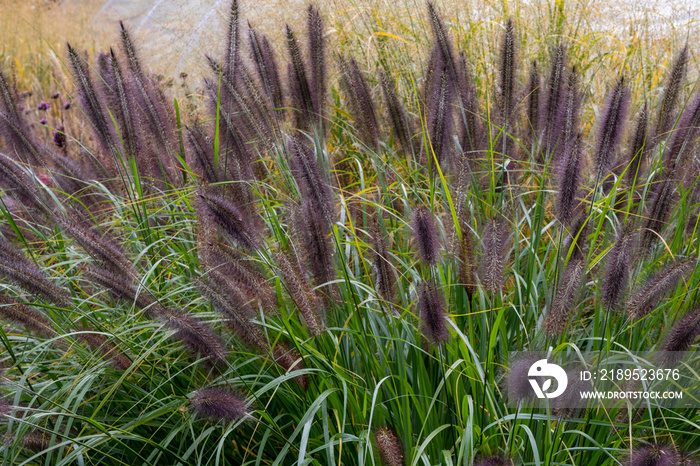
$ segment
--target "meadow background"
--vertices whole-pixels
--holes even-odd
[[[203,46],[194,45],[192,21],[172,21],[162,42],[127,21],[143,71],[136,72],[114,16],[96,23],[100,2],[0,1],[0,67],[6,76],[2,114],[21,108],[2,128],[3,219],[0,258],[2,280],[2,464],[375,464],[692,465],[700,448],[698,410],[657,407],[536,411],[506,403],[507,353],[524,349],[633,351],[691,349],[699,333],[697,147],[698,7],[691,2],[434,2],[455,51],[464,50],[483,137],[472,152],[463,145],[449,67],[432,77],[436,22],[423,2],[325,2],[319,6],[322,30],[308,42],[306,5],[283,8],[273,2],[240,3],[242,59],[251,69],[246,21],[267,35],[280,63],[289,61],[284,22],[294,28],[314,96],[304,112],[274,110],[305,104],[289,86],[299,75],[281,68],[285,105],[277,105],[257,78],[229,78],[249,92],[242,98],[226,86],[228,1],[211,10]],[[558,43],[566,44],[566,71],[575,65],[579,78],[570,88],[581,139],[554,158],[527,117],[531,60],[538,60],[543,109]],[[126,75],[137,125],[124,124],[124,109],[98,75],[97,55],[113,47]],[[514,27],[516,124],[498,120],[504,99],[502,47],[510,18]],[[686,72],[674,86],[679,96],[667,115],[660,110],[674,64],[688,43]],[[631,170],[644,101],[648,106],[648,151],[638,173]],[[605,125],[621,74],[629,94],[623,122]],[[320,36],[325,40],[327,94],[320,92],[311,49]],[[615,161],[598,177],[601,134],[614,127]],[[393,87],[412,130],[407,143],[392,119]],[[562,205],[567,180],[580,188]],[[660,114],[673,123],[657,134]],[[454,115],[446,127],[439,124],[444,111]],[[77,50],[70,58],[66,41]]]

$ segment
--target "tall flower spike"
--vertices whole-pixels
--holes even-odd
[[[375,433],[375,439],[379,449],[380,455],[386,466],[404,466],[404,458],[401,444],[395,434],[391,429],[384,427],[379,427]]]
[[[540,358],[537,354],[527,353],[523,353],[515,359],[508,362],[505,380],[506,393],[511,401],[517,403],[530,400],[535,399],[535,394],[529,382],[528,372],[531,366]]]
[[[568,262],[565,271],[560,280],[556,295],[549,313],[544,323],[547,333],[556,339],[562,334],[569,324],[572,310],[576,309],[577,305],[576,299],[578,295],[585,272],[586,267],[585,262],[582,258],[576,258]]]
[[[238,70],[240,63],[240,44],[239,15],[238,0],[232,0],[231,7],[229,13],[229,20],[228,24],[225,57],[225,63],[226,71],[233,81],[237,80]]]
[[[657,118],[656,127],[654,134],[655,143],[667,137],[669,131],[673,126],[675,119],[674,113],[683,83],[685,77],[689,55],[688,44],[677,54],[664,87],[664,91]]]
[[[311,67],[311,84],[312,98],[320,127],[323,128],[326,96],[326,63],[325,52],[326,46],[323,31],[323,23],[319,9],[311,3],[308,8],[308,26],[310,61]]]
[[[430,91],[426,111],[428,138],[427,157],[429,166],[433,168],[433,175],[438,176],[434,163],[436,159],[443,171],[449,165],[451,150],[451,131],[453,124],[453,107],[452,103],[453,83],[449,78],[448,70],[443,68],[432,82],[433,87]]]
[[[428,266],[432,266],[436,264],[439,254],[439,241],[432,213],[425,206],[420,206],[415,210],[413,215],[412,226],[417,247],[421,258]]]
[[[648,280],[627,303],[627,311],[633,319],[641,318],[651,313],[665,295],[676,287],[680,280],[695,269],[697,262],[691,259],[682,259],[667,265]]]
[[[130,34],[124,24],[120,22],[122,45],[131,72],[130,77],[133,82],[132,87],[136,89],[135,102],[143,125],[150,130],[150,133],[154,136],[153,140],[159,151],[164,157],[154,156],[158,162],[160,172],[163,181],[172,183],[176,180],[175,169],[172,164],[171,156],[173,152],[172,142],[173,138],[173,127],[171,119],[172,114],[166,106],[166,100],[159,93],[154,84],[144,74],[134,45]]]
[[[271,103],[274,109],[278,109],[284,106],[283,98],[278,66],[274,52],[267,37],[258,33],[251,27],[249,30],[249,39],[252,58],[264,91]]]
[[[617,308],[623,295],[625,293],[632,263],[632,259],[634,251],[634,237],[630,226],[626,225],[619,234],[616,242],[607,254],[605,270],[603,275],[601,299],[605,309],[612,310]]]
[[[193,126],[187,128],[187,138],[190,148],[186,153],[188,165],[200,179],[204,183],[215,183],[221,181],[218,171],[214,165],[214,147],[200,123]]]
[[[446,64],[450,79],[456,81],[457,69],[454,57],[453,46],[447,31],[436,9],[432,3],[428,1],[428,13],[436,44],[439,49],[444,63]]]
[[[191,408],[198,414],[205,418],[213,420],[232,421],[238,420],[244,418],[247,414],[248,405],[245,399],[240,395],[232,393],[222,388],[211,387],[197,391],[191,401]]]
[[[379,144],[380,135],[380,130],[376,115],[375,106],[368,83],[359,68],[354,58],[347,61],[341,56],[339,56],[341,71],[341,83],[345,91],[350,109],[359,131],[359,135],[363,142],[369,147],[373,149]]]
[[[629,91],[624,81],[624,77],[621,77],[609,94],[608,101],[604,112],[599,131],[598,144],[596,154],[596,164],[597,174],[601,181],[609,169],[610,165],[614,158],[616,150],[624,129],[624,125],[629,101]]]
[[[478,104],[476,92],[473,80],[469,70],[469,66],[465,53],[461,52],[459,57],[458,82],[457,82],[460,105],[457,110],[457,116],[460,126],[459,139],[462,150],[470,160],[476,159],[481,148],[483,137],[481,124],[478,111]]]
[[[381,297],[385,300],[391,302],[393,299],[396,281],[389,258],[389,253],[387,243],[384,235],[378,222],[382,220],[377,220],[372,229],[372,236],[370,243],[373,249],[373,255],[374,257],[373,266],[376,288]]]
[[[529,135],[538,135],[540,127],[540,96],[541,82],[536,60],[533,60],[531,65],[528,85],[526,99],[527,97],[527,127]]]
[[[550,73],[548,81],[546,104],[544,111],[544,122],[543,134],[541,145],[544,151],[547,158],[555,148],[561,131],[561,123],[559,119],[560,110],[563,97],[563,88],[565,69],[566,52],[564,46],[560,44],[553,52]]]
[[[431,282],[424,282],[421,287],[418,302],[420,314],[423,324],[423,333],[430,342],[437,345],[445,341],[449,338],[449,333],[445,322],[446,316],[441,296],[435,284]]]
[[[568,226],[574,218],[575,210],[576,197],[578,193],[581,175],[581,135],[579,134],[566,152],[562,160],[561,173],[559,180],[557,203],[557,214],[561,222]]]
[[[309,331],[313,335],[317,335],[321,333],[323,329],[322,316],[320,310],[320,303],[316,297],[303,274],[295,257],[279,252],[275,256],[275,260],[280,269],[281,277],[290,296],[299,310]]]
[[[667,334],[661,346],[660,359],[665,366],[673,366],[677,365],[681,358],[680,352],[684,352],[689,350],[700,334],[700,310],[696,308],[689,311],[675,324]]]
[[[292,100],[292,104],[296,111],[297,128],[308,128],[313,120],[314,108],[309,82],[307,78],[307,73],[296,38],[291,28],[287,24],[286,33],[287,45],[291,62],[289,65],[289,84]]]
[[[307,266],[313,277],[316,286],[327,284],[335,278],[335,274],[332,259],[333,251],[330,226],[320,210],[309,199],[305,199],[300,209],[295,212],[294,221],[306,259]]]
[[[8,116],[10,118],[15,121],[21,121],[20,112],[18,108],[19,96],[18,96],[15,88],[2,70],[0,70],[0,107]]]
[[[277,312],[277,300],[274,291],[267,282],[267,278],[263,275],[254,262],[235,249],[223,243],[200,244],[198,248],[200,253],[200,261],[207,265],[207,273],[210,280],[218,283],[232,295],[236,295],[239,302],[257,308],[258,300],[265,311]],[[212,272],[221,280],[213,279]]]
[[[43,153],[45,150],[38,141],[34,140],[28,125],[23,118],[19,109],[19,97],[16,90],[7,77],[4,72],[0,69],[0,134],[5,140],[5,150],[15,156],[14,158],[23,162],[27,162],[33,165],[39,165],[43,158]]]
[[[560,158],[560,154],[566,153],[574,142],[577,136],[578,130],[580,99],[578,88],[578,74],[575,67],[572,67],[567,79],[566,93],[564,97],[564,104],[562,107],[562,115],[560,118],[563,124],[559,141],[553,153],[554,159],[558,162]]]
[[[499,103],[501,112],[501,119],[504,125],[509,121],[513,113],[515,106],[515,84],[516,62],[516,50],[514,32],[514,27],[512,19],[508,19],[505,27],[505,31],[501,51],[499,80],[500,90],[500,99]]]
[[[660,233],[665,225],[672,210],[674,199],[674,193],[675,183],[673,179],[666,177],[659,182],[650,204],[642,221],[640,246],[643,253],[647,254],[651,252],[652,248],[659,238]]]
[[[681,116],[663,156],[663,176],[669,176],[673,171],[679,162],[683,160],[700,130],[700,92],[697,92],[690,104],[686,106]]]
[[[380,72],[380,81],[389,117],[392,127],[394,135],[404,153],[411,154],[411,138],[412,134],[411,123],[407,116],[405,110],[396,93],[395,84],[387,72],[383,68]]]
[[[10,116],[0,109],[0,134],[6,141],[8,151],[13,155],[15,160],[32,165],[41,165],[45,157],[46,147],[34,139],[24,120],[14,120]]]
[[[312,201],[316,209],[320,210],[324,218],[329,224],[333,222],[334,214],[332,192],[326,178],[321,172],[317,159],[314,148],[309,145],[301,133],[296,133],[287,139],[287,146],[291,159],[291,165],[293,169],[293,173],[298,183],[301,190],[302,197]]]
[[[485,286],[488,290],[495,291],[499,290],[505,285],[505,269],[509,247],[508,242],[509,232],[504,218],[495,218],[488,221],[484,230],[482,239],[483,257],[480,275]]]
[[[88,67],[76,50],[67,43],[68,56],[72,72],[77,84],[79,98],[83,109],[95,132],[95,134],[107,152],[114,155],[118,154],[113,135],[104,112],[104,108],[101,104],[94,86],[92,80]]]
[[[133,156],[138,153],[140,145],[138,138],[132,111],[134,104],[132,96],[128,89],[128,85],[125,79],[120,62],[115,53],[111,48],[110,53],[108,58],[109,68],[113,77],[112,92],[112,101],[110,107],[114,109],[115,113],[120,124],[121,135],[126,152],[129,156]]]
[[[197,282],[198,286],[202,292],[211,302],[214,309],[225,317],[224,324],[231,330],[248,346],[254,349],[264,352],[269,352],[269,346],[259,326],[250,320],[252,313],[249,309],[243,309],[240,302],[235,299],[223,289],[215,283],[198,280]]]
[[[645,160],[645,155],[648,151],[647,137],[648,117],[648,111],[646,101],[644,106],[640,112],[637,120],[637,124],[631,144],[627,160],[629,164],[626,173],[627,182],[631,187],[641,174],[640,171]]]

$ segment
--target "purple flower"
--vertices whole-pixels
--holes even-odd
[[[63,109],[66,110],[70,109],[71,107],[71,103],[72,102],[68,101],[63,104]]]
[[[45,118],[41,118],[39,121],[40,124],[42,125],[46,125],[47,123],[47,119]]]
[[[49,109],[50,108],[50,104],[49,103],[45,101],[41,101],[37,106],[37,109],[41,111],[45,111]]]

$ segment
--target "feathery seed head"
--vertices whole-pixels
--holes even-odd
[[[233,421],[241,419],[247,416],[248,404],[243,396],[239,394],[235,394],[225,389],[216,387],[210,387],[197,391],[191,401],[191,408],[199,415],[210,420]]]
[[[386,466],[404,466],[404,461],[402,447],[396,435],[391,429],[384,427],[380,427],[375,432],[375,439],[379,448],[380,454],[383,461]]]
[[[674,113],[686,73],[689,55],[688,44],[687,43],[676,56],[664,87],[664,92],[659,109],[654,137],[656,143],[667,136],[669,131],[672,127],[675,120]]]
[[[700,309],[692,309],[685,314],[671,329],[667,334],[662,344],[661,357],[661,363],[668,367],[678,365],[680,355],[677,353],[688,351],[700,334]]]
[[[483,259],[482,260],[480,276],[486,288],[493,291],[500,290],[505,284],[505,268],[508,257],[509,248],[508,239],[510,235],[508,228],[508,224],[502,216],[488,220],[483,233],[482,240]]]
[[[509,18],[506,23],[503,41],[501,50],[499,83],[500,87],[500,108],[502,113],[501,117],[504,124],[510,119],[515,107],[515,84],[516,62],[516,47],[513,21]]]
[[[580,183],[581,175],[581,134],[579,133],[565,152],[562,160],[557,201],[557,214],[561,222],[566,225],[570,225],[574,218],[576,199]]]
[[[446,341],[449,337],[449,333],[445,321],[447,317],[443,305],[442,298],[435,284],[431,282],[424,282],[421,287],[419,295],[419,311],[423,324],[423,334],[432,344],[437,345]]]
[[[159,313],[158,317],[162,319],[166,326],[176,331],[172,337],[178,340],[196,356],[205,357],[214,365],[218,366],[222,366],[226,363],[227,351],[223,341],[206,325],[195,318],[181,312],[172,310],[165,310]]]
[[[564,45],[559,44],[552,54],[552,58],[550,72],[548,80],[547,90],[546,105],[544,110],[543,133],[541,144],[544,149],[548,157],[556,147],[559,138],[562,131],[562,123],[560,117],[560,110],[564,95],[563,91],[565,70],[566,52]]]
[[[629,164],[626,174],[627,182],[630,186],[634,184],[635,179],[639,179],[641,174],[640,170],[643,166],[645,160],[645,156],[649,148],[647,143],[648,111],[646,101],[638,116],[637,120],[637,124],[631,144],[627,160]]]
[[[648,445],[635,449],[627,461],[625,466],[677,466],[679,461],[679,455],[669,446],[657,444]]]
[[[205,229],[212,225],[217,226],[240,246],[244,248],[255,249],[258,247],[258,240],[257,233],[244,214],[237,206],[223,197],[203,191],[197,193],[197,210],[198,216]]]
[[[435,225],[433,214],[424,206],[420,206],[413,212],[412,226],[416,243],[421,259],[429,266],[435,265],[438,259],[440,246],[437,231]]]
[[[552,304],[552,307],[544,323],[546,330],[553,338],[557,338],[563,333],[570,323],[572,310],[573,312],[577,306],[577,298],[585,273],[586,267],[583,258],[577,258],[568,262],[564,273],[560,279],[556,295]]]
[[[623,133],[627,110],[629,103],[629,91],[624,81],[624,76],[622,76],[608,95],[608,101],[601,121],[596,158],[596,164],[598,176],[603,177],[614,159],[615,153],[621,137]]]
[[[639,288],[637,292],[627,303],[627,311],[633,319],[638,319],[644,317],[654,310],[654,309],[667,293],[675,288],[681,279],[688,274],[693,272],[697,264],[696,260],[690,259],[680,259],[667,265],[648,280],[644,286]]]

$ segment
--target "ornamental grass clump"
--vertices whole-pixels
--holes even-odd
[[[492,7],[467,14],[428,2],[424,17],[374,9],[309,5],[301,11],[302,21],[279,26],[280,44],[264,25],[246,21],[247,2],[230,1],[220,51],[201,58],[204,77],[175,80],[154,74],[129,22],[118,26],[118,44],[89,55],[74,40],[33,79],[21,61],[0,71],[0,368],[2,458],[6,464],[273,464],[499,465],[512,464],[691,464],[692,458],[664,445],[693,445],[700,416],[694,406],[673,408],[651,399],[624,425],[616,408],[582,410],[570,391],[539,409],[529,369],[554,351],[610,357],[656,350],[650,361],[675,370],[693,366],[700,328],[697,308],[698,212],[696,147],[700,124],[700,99],[694,80],[692,40],[675,52],[678,37],[650,45],[637,24],[610,34],[589,29],[595,21],[564,2],[545,14],[534,4],[515,9]],[[591,388],[567,366],[571,390]],[[692,373],[675,382],[698,385]]]

